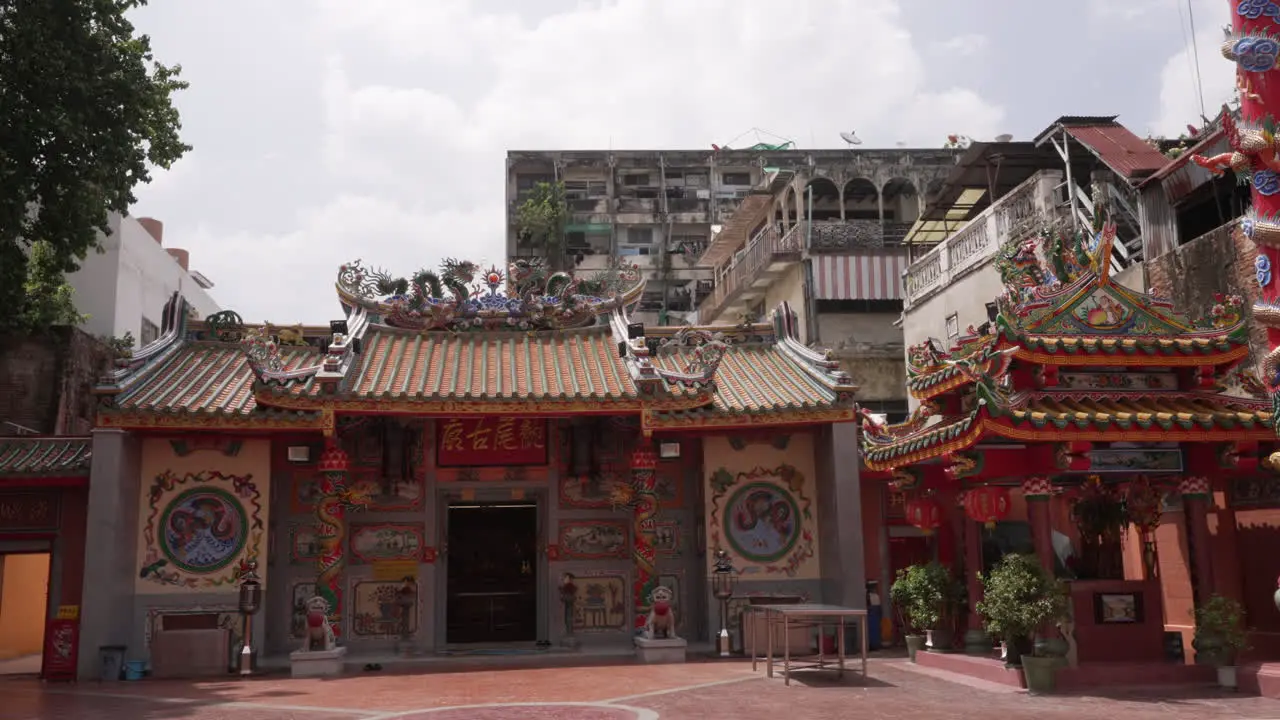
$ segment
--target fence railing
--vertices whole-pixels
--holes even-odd
[[[1055,208],[1055,188],[1062,183],[1062,173],[1054,169],[1036,173],[911,265],[904,275],[905,304],[908,308],[990,260],[1011,232],[1052,213]]]

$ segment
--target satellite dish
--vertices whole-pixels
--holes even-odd
[[[858,145],[862,144],[862,140],[857,136],[855,131],[849,131],[847,132],[841,132],[840,137],[850,146]]]
[[[1012,134],[1002,134],[995,137],[995,142],[1004,143],[1011,142],[1013,138]]]

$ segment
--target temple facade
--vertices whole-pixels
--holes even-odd
[[[323,597],[338,643],[359,654],[512,651],[613,644],[629,647],[657,586],[673,590],[678,634],[693,641],[712,637],[722,622],[706,580],[716,548],[730,552],[739,581],[728,625],[739,636],[737,614],[747,601],[783,597],[861,606],[865,599],[852,383],[833,361],[798,342],[792,309],[780,305],[767,323],[710,328],[653,328],[628,319],[645,286],[634,266],[616,265],[584,279],[518,262],[505,271],[449,260],[441,270],[399,279],[352,262],[340,268],[336,288],[344,317],[326,328],[249,326],[229,311],[194,322],[177,295],[166,310],[162,337],[124,362],[102,386],[93,443],[81,647],[126,646],[128,659],[148,660],[156,676],[188,671],[201,653],[230,667],[242,644],[237,587],[250,562],[265,586],[251,644],[266,656],[281,656],[303,645],[308,601]],[[97,676],[96,653],[80,653],[80,677]]]
[[[1164,301],[1114,283],[1110,274],[1114,225],[1074,231],[1069,222],[1024,227],[1001,249],[997,262],[1005,287],[988,324],[967,330],[949,349],[932,340],[909,349],[908,389],[922,405],[906,423],[895,426],[864,420],[864,463],[886,477],[900,518],[932,535],[930,554],[962,570],[971,602],[982,597],[977,575],[1008,552],[1035,552],[1047,570],[1070,582],[1078,668],[1069,676],[1081,682],[1107,681],[1088,673],[1100,663],[1160,663],[1192,657],[1193,607],[1215,595],[1239,598],[1258,617],[1272,605],[1273,574],[1251,579],[1245,570],[1258,559],[1241,537],[1246,523],[1235,515],[1274,485],[1274,473],[1258,463],[1276,446],[1271,400],[1264,386],[1239,367],[1250,355],[1242,299],[1222,296],[1208,318],[1193,322]],[[992,642],[981,633],[981,619],[970,611],[965,627],[953,628],[972,654],[990,654]],[[1259,637],[1254,647],[1272,644]]]

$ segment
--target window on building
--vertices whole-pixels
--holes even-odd
[[[729,186],[747,186],[751,185],[751,177],[749,172],[725,172],[721,174],[722,185]]]
[[[953,313],[946,318],[946,335],[948,339],[953,339],[958,338],[959,332],[958,313]]]
[[[636,246],[648,246],[653,244],[653,229],[648,227],[640,227],[638,228],[627,228],[626,237],[626,244]]]
[[[646,173],[641,174],[630,174],[622,176],[623,185],[629,187],[646,186],[650,186],[650,175]]]
[[[141,321],[140,335],[138,347],[145,347],[159,338],[159,329],[157,325],[146,318],[144,316]]]

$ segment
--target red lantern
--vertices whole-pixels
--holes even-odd
[[[922,530],[926,535],[930,534],[942,524],[942,509],[938,502],[931,497],[912,499],[905,504],[905,513],[907,521],[912,525]]]
[[[346,452],[334,442],[330,441],[326,446],[319,459],[318,468],[321,473],[344,473],[348,471],[349,465],[349,459]]]
[[[995,486],[983,486],[967,491],[964,500],[964,506],[968,517],[972,520],[983,523],[987,529],[994,529],[996,523],[1006,518],[1011,510],[1011,499],[1009,489],[1005,487]]]
[[[657,463],[657,458],[655,453],[650,449],[641,447],[634,450],[631,459],[631,468],[634,470],[651,470],[655,468]]]

